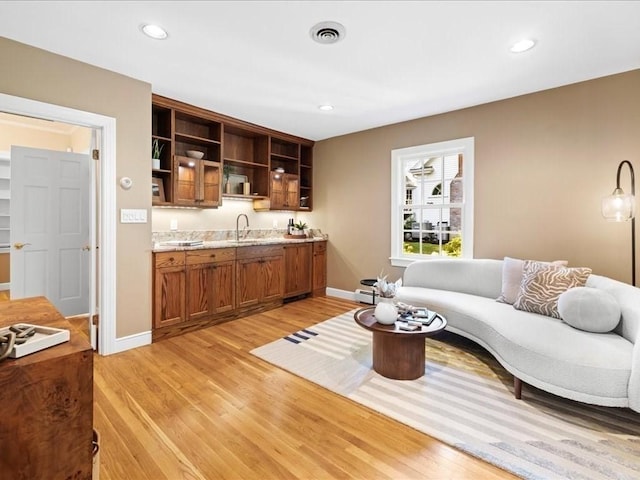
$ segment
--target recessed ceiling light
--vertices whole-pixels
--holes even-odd
[[[151,38],[160,40],[168,38],[168,33],[161,27],[157,25],[151,24],[146,24],[141,27],[143,33]]]
[[[530,39],[523,39],[511,45],[510,51],[513,53],[521,53],[526,51],[534,47],[536,43],[534,40]]]
[[[330,111],[334,109],[334,108],[332,105],[328,104],[322,104],[324,105],[320,105],[318,108],[323,111]]]

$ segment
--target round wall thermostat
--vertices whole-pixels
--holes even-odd
[[[120,185],[124,190],[128,190],[132,187],[133,183],[133,181],[128,177],[122,177],[120,180]]]

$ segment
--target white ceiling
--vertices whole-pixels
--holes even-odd
[[[151,83],[154,92],[261,125],[316,140],[457,109],[640,68],[640,2],[596,1],[541,2],[343,1],[169,1],[71,2],[1,1],[0,6],[0,35]],[[309,30],[315,23],[328,20],[342,23],[347,30],[343,42],[323,46],[310,40]],[[143,23],[158,23],[170,32],[167,41],[150,40],[139,32]],[[533,37],[539,42],[533,50],[516,56],[508,50],[511,44],[523,37]],[[323,103],[333,103],[335,110],[325,113],[316,108]]]

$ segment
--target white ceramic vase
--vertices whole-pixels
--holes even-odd
[[[393,303],[393,298],[379,298],[374,312],[374,316],[377,322],[381,324],[389,325],[394,324],[397,319],[398,315],[398,311],[396,307]]]

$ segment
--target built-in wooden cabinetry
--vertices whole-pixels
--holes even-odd
[[[235,308],[235,247],[225,249],[211,249],[190,251],[186,252],[186,321],[195,320],[230,311]]]
[[[327,283],[327,242],[325,241],[313,243],[312,280],[312,292],[313,296],[324,296],[326,291]]]
[[[286,299],[309,294],[320,296],[325,294],[326,284],[326,241],[314,242],[248,246],[214,249],[200,249],[154,253],[153,340],[157,340],[277,307]]]
[[[214,208],[219,206],[223,196],[253,198],[255,210],[310,210],[312,206],[312,141],[272,130],[163,97],[154,94],[152,105],[152,140],[157,140],[162,147],[159,169],[152,169],[152,176],[163,185],[164,201],[154,196],[153,205],[162,206],[192,206],[204,208]],[[186,157],[188,149],[204,152],[204,159],[198,160]],[[239,183],[248,184],[247,191],[239,187]]]
[[[185,252],[163,252],[154,254],[154,278],[153,282],[154,288],[153,323],[155,328],[169,326],[186,321],[186,285]]]
[[[270,302],[281,302],[283,297],[285,276],[283,256],[285,247],[279,246],[252,246],[238,248],[236,268],[237,276],[237,307],[242,308]]]
[[[312,251],[313,247],[311,243],[299,243],[284,246],[285,255],[284,262],[286,275],[284,297],[288,298],[309,293],[311,291],[312,275]]]

